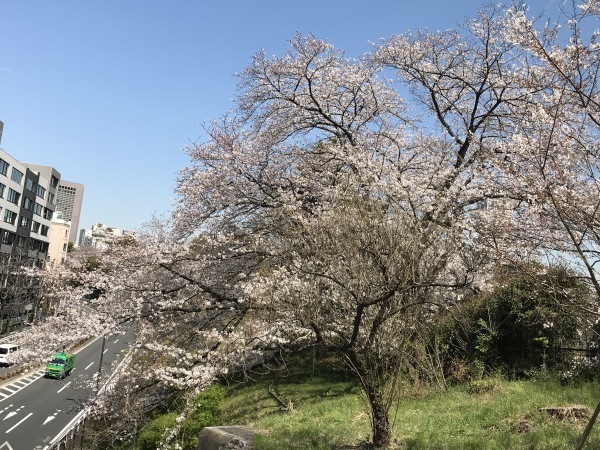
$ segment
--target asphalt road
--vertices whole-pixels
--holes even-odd
[[[61,433],[85,406],[97,387],[101,387],[108,380],[113,362],[121,359],[127,351],[132,334],[131,329],[120,335],[114,335],[106,338],[103,353],[102,351],[103,337],[98,338],[76,352],[75,364],[71,375],[61,380],[45,378],[43,368],[12,379],[0,385],[0,450],[41,450],[47,447],[57,435]],[[98,380],[99,364],[102,359],[102,370]]]

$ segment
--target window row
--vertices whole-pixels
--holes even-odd
[[[43,216],[44,219],[51,220],[53,212],[51,209],[44,207],[40,204],[27,197],[24,197],[22,207],[29,211],[33,211],[36,215]],[[7,200],[13,204],[18,205],[21,197],[21,194],[11,188],[8,188]],[[0,183],[0,198],[4,198],[4,194],[6,190],[6,185]],[[53,203],[54,197],[53,193],[49,193],[49,197]]]
[[[3,230],[0,242],[6,245],[12,245],[16,242],[17,247],[25,249],[26,248],[33,251],[39,251],[43,253],[47,253],[49,244],[45,242],[40,241],[33,238],[27,238],[23,236],[19,236],[14,233]]]
[[[31,192],[35,192],[38,197],[44,199],[46,194],[46,190],[43,186],[36,184],[34,180],[26,177],[25,184],[25,188]],[[11,180],[21,185],[24,174],[13,166],[11,173]],[[7,162],[0,158],[0,174],[8,177],[8,170],[10,166]],[[52,175],[50,182],[51,187],[56,188],[59,182],[58,178]],[[48,200],[50,203],[54,204],[54,194],[49,193]],[[1,188],[0,197],[3,197],[3,191],[6,187],[4,184],[0,183]]]
[[[50,226],[44,225],[36,221],[22,215],[19,222],[19,227],[32,231],[39,234],[43,236],[48,236]],[[18,215],[17,213],[8,209],[5,209],[3,217],[3,221],[12,225],[15,225]]]

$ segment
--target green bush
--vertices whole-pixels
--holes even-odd
[[[581,347],[580,336],[583,330],[590,326],[589,319],[579,306],[585,306],[589,299],[588,289],[569,269],[533,267],[530,274],[506,275],[496,280],[496,288],[491,291],[475,295],[455,307],[447,317],[441,320],[433,334],[438,341],[437,348],[443,349],[440,357],[444,362],[447,375],[461,381],[460,376],[465,380],[465,370],[455,370],[463,367],[466,360],[470,365],[469,378],[477,378],[490,373],[502,372],[513,378],[530,378],[548,370],[559,372],[570,366],[573,355],[559,350],[563,347]]]
[[[164,436],[165,430],[172,428],[176,423],[176,419],[178,415],[176,412],[172,412],[156,417],[143,427],[138,436],[137,445],[139,450],[154,450],[158,447]]]
[[[221,425],[220,405],[225,397],[226,390],[223,386],[216,384],[209,387],[197,396],[194,402],[193,410],[187,415],[185,420],[181,423],[175,440],[183,450],[195,450],[197,446],[197,438],[200,431],[203,427]],[[177,425],[177,418],[181,412],[177,406],[184,402],[171,402],[170,407],[171,411],[164,412],[154,418],[143,427],[137,436],[137,450],[154,450],[159,447],[160,442],[165,438],[165,433]]]

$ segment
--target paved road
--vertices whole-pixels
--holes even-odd
[[[123,356],[127,350],[132,336],[132,329],[121,335],[106,337],[101,370],[100,383],[96,383],[102,350],[103,338],[99,338],[77,351],[74,369],[71,375],[62,380],[44,378],[44,369],[25,374],[0,385],[0,450],[27,450],[44,449],[75,417],[84,407],[98,385],[108,378],[112,363]]]

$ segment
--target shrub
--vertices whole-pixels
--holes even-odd
[[[221,425],[220,405],[225,397],[226,390],[223,386],[215,384],[200,393],[195,400],[193,409],[179,427],[179,432],[174,440],[181,446],[182,450],[195,450],[197,446],[197,438],[200,431],[203,427]],[[154,418],[143,427],[138,435],[136,447],[140,450],[155,450],[164,438],[167,431],[173,429],[181,412],[177,406],[184,402],[173,402],[170,406],[170,410]]]
[[[457,376],[455,361],[470,362],[470,377],[477,378],[489,373],[500,371],[514,378],[528,378],[548,369],[559,371],[570,366],[571,355],[560,351],[561,347],[581,347],[580,336],[584,328],[591,326],[590,320],[578,306],[585,306],[589,299],[588,288],[566,268],[535,268],[537,272],[532,274],[509,275],[498,278],[494,290],[473,296],[451,310],[451,314],[443,319],[435,331],[435,339],[443,339],[444,356],[446,375]],[[464,377],[464,368],[459,374]]]

